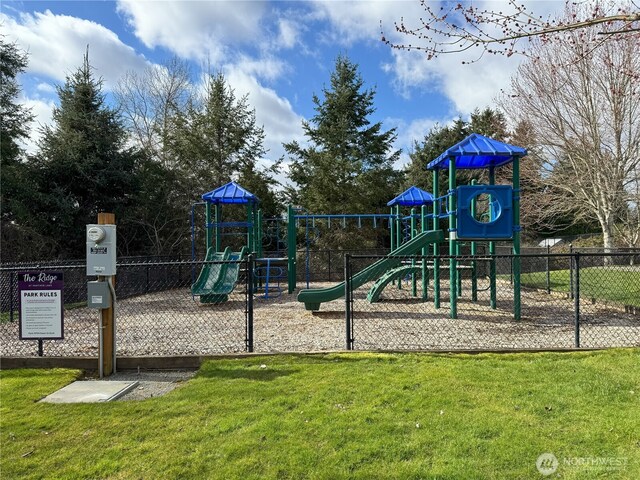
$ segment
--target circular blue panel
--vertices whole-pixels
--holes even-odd
[[[510,239],[513,235],[513,217],[512,212],[513,190],[511,186],[505,185],[469,185],[457,187],[457,237],[463,239]],[[489,206],[491,221],[486,222],[478,221],[471,213],[471,204],[479,195],[489,195],[491,199]]]
[[[487,190],[485,191],[479,192],[470,199],[469,206],[470,214],[474,210],[473,206],[476,201],[476,211],[475,216],[471,215],[472,219],[480,225],[487,225],[496,222],[502,214],[502,208],[500,203],[497,199],[496,192],[491,190]],[[477,210],[478,204],[487,203],[487,211],[479,216]]]

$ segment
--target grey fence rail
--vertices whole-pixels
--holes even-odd
[[[595,254],[589,253],[557,254],[489,255],[483,250],[480,255],[392,257],[377,255],[352,255],[345,251],[321,252],[309,265],[313,288],[329,287],[344,281],[344,295],[322,304],[319,312],[306,311],[295,295],[287,295],[281,270],[286,268],[286,262],[276,266],[267,285],[264,264],[255,265],[252,257],[239,262],[161,261],[119,263],[116,279],[116,347],[118,356],[170,356],[259,351],[263,352],[350,349],[506,350],[515,349],[592,348],[640,346],[640,254]],[[86,306],[88,279],[84,264],[39,264],[0,267],[0,356],[97,357],[99,312]],[[18,272],[33,270],[64,273],[64,340],[19,340]],[[211,289],[221,280],[210,272],[221,266],[234,266],[228,295],[192,295],[192,285],[199,282]],[[450,317],[449,259],[455,258],[461,276],[455,287],[457,318]],[[521,270],[521,319],[514,319],[515,266],[518,262]],[[303,268],[304,256],[298,256],[298,275]],[[208,287],[200,275],[211,274]],[[382,267],[366,269],[377,262],[385,262]],[[299,276],[299,288],[306,284]]]

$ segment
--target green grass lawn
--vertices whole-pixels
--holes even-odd
[[[606,300],[627,305],[640,306],[640,271],[627,271],[619,269],[609,269],[601,267],[580,268],[580,287],[581,297],[586,299],[590,298]],[[555,291],[570,292],[570,274],[569,270],[550,271],[550,288]],[[546,272],[541,272],[522,274],[521,279],[523,286],[546,289]]]
[[[39,399],[77,378],[77,370],[2,370],[0,415],[2,448],[0,478],[111,478],[115,479],[302,478],[334,479],[409,478],[544,478],[534,467],[539,454],[551,452],[561,461],[556,474],[548,478],[640,478],[640,349],[595,352],[482,355],[371,354],[332,354],[313,356],[273,356],[211,361],[205,363],[196,377],[166,396],[143,401],[64,405],[35,403]],[[616,459],[616,469],[585,464],[590,458]]]

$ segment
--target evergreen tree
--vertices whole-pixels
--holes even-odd
[[[240,170],[238,178],[238,183],[259,198],[260,202],[258,207],[262,210],[263,218],[273,218],[280,217],[284,212],[284,205],[280,194],[275,190],[279,184],[274,177],[278,170],[280,164],[277,162],[270,167],[262,169],[258,168],[255,163],[248,163]]]
[[[137,154],[125,147],[126,134],[115,111],[107,107],[102,90],[102,80],[94,78],[87,51],[82,65],[66,79],[64,86],[58,87],[59,105],[53,109],[53,126],[44,126],[39,146],[39,152],[35,160],[39,177],[39,193],[34,200],[41,223],[49,237],[57,241],[57,248],[52,254],[67,258],[81,257],[83,253],[85,224],[95,222],[99,211],[115,212],[118,223],[126,220],[126,213],[134,198],[137,186],[136,166]],[[119,238],[127,237],[120,232]]]
[[[456,119],[452,126],[443,126],[437,125],[431,128],[421,143],[415,142],[413,152],[410,153],[411,162],[406,169],[405,187],[416,186],[430,192],[433,184],[431,171],[425,170],[428,163],[435,159],[448,148],[456,144],[470,134],[469,124],[461,119]]]
[[[310,122],[304,121],[303,128],[310,144],[304,147],[294,141],[283,145],[292,160],[288,177],[299,187],[293,199],[311,211],[329,213],[364,213],[380,210],[392,196],[400,179],[400,173],[393,170],[393,164],[399,157],[400,151],[393,150],[393,143],[397,136],[394,128],[383,133],[381,122],[371,124],[369,118],[375,111],[374,105],[375,89],[363,89],[364,82],[358,71],[358,66],[345,57],[339,56],[336,61],[335,68],[331,75],[329,88],[323,88],[323,99],[314,94],[313,98],[316,114]]]
[[[187,194],[195,198],[230,181],[249,165],[254,165],[257,160],[265,155],[264,142],[264,130],[256,124],[255,111],[248,107],[248,94],[236,99],[234,90],[229,87],[223,74],[209,75],[205,95],[197,102],[191,101],[185,112],[179,113],[175,119],[175,127],[171,133],[170,143],[183,177],[187,183]]]
[[[30,124],[33,119],[32,112],[18,102],[20,87],[16,78],[27,67],[27,55],[14,44],[5,42],[4,37],[0,36],[0,176],[1,180],[0,195],[0,211],[3,261],[22,260],[22,250],[32,250],[34,242],[29,242],[36,234],[29,226],[30,212],[29,197],[33,188],[28,166],[24,161],[24,152],[21,142],[28,137]]]
[[[16,77],[24,71],[27,65],[27,55],[14,44],[5,42],[4,37],[0,35],[0,112],[2,120],[0,124],[0,152],[3,168],[18,163],[24,153],[20,143],[28,137],[29,131],[28,127],[33,118],[32,113],[17,101],[21,90]]]
[[[185,198],[179,172],[158,161],[156,157],[151,157],[145,148],[143,158],[139,163],[136,176],[138,180],[135,197],[127,211],[127,215],[118,223],[127,230],[127,238],[119,237],[119,249],[123,255],[164,255],[185,254],[190,251],[189,234],[189,208],[194,200]]]
[[[507,141],[508,135],[508,131],[504,114],[500,111],[491,109],[490,107],[487,107],[483,110],[475,109],[471,116],[471,120],[469,125],[470,133],[477,133],[494,139],[503,142]]]
[[[406,187],[414,185],[428,191],[432,191],[432,172],[426,170],[427,164],[436,158],[447,149],[464,139],[473,132],[501,141],[506,141],[508,134],[505,117],[501,112],[488,107],[483,110],[476,109],[472,112],[470,122],[463,121],[460,117],[449,126],[435,126],[425,136],[422,143],[415,142],[413,151],[410,155],[411,161],[406,170],[406,178],[405,183]],[[457,175],[460,184],[469,184],[472,179],[481,180],[486,180],[485,171],[461,171]],[[443,176],[440,183],[448,180]]]

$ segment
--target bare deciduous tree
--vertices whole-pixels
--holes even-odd
[[[119,108],[127,124],[128,129],[134,140],[150,154],[168,168],[173,167],[171,158],[167,153],[165,145],[172,118],[177,112],[183,111],[192,95],[191,72],[187,62],[174,57],[162,66],[156,65],[149,67],[141,73],[131,71],[125,74],[118,83],[114,92]]]
[[[185,61],[175,58],[162,65],[152,65],[142,72],[128,72],[118,83],[114,93],[131,139],[147,153],[142,167],[140,200],[135,207],[136,213],[129,221],[137,230],[143,243],[147,245],[150,253],[163,254],[179,251],[188,230],[186,211],[192,199],[185,195],[180,167],[170,147],[170,139],[175,128],[175,118],[182,112],[193,97],[190,68]]]
[[[523,63],[511,83],[511,95],[503,98],[503,108],[519,117],[519,121],[527,121],[546,161],[541,179],[544,198],[539,199],[543,216],[551,220],[570,215],[597,220],[602,230],[605,250],[613,247],[616,224],[624,221],[632,206],[630,194],[637,184],[640,161],[640,76],[640,34],[633,33],[618,41],[606,43],[593,51],[590,41],[599,33],[594,27],[570,33],[571,41],[549,44],[538,42],[533,46],[533,56]]]
[[[625,204],[628,207],[621,212],[621,217],[616,224],[616,236],[624,243],[626,247],[636,247],[640,246],[640,171],[635,172],[635,182],[632,182],[626,190]]]
[[[570,8],[578,3],[584,5],[573,15],[556,19],[540,17],[531,9],[515,0],[508,0],[501,9],[488,9],[469,2],[438,2],[440,7],[432,7],[427,0],[419,0],[426,14],[418,19],[411,19],[406,24],[404,18],[394,24],[397,32],[409,38],[412,43],[395,43],[381,32],[381,40],[392,48],[403,50],[416,50],[424,52],[429,60],[436,58],[442,54],[459,53],[470,51],[479,52],[476,60],[486,53],[506,55],[521,54],[529,55],[528,45],[521,47],[518,41],[537,39],[543,44],[566,39],[576,32],[596,26],[607,27],[588,39],[595,45],[611,40],[616,40],[640,29],[640,6],[636,0],[629,0],[622,5],[620,1],[608,0],[581,2],[566,0],[565,5]],[[409,26],[416,22],[418,26]]]

